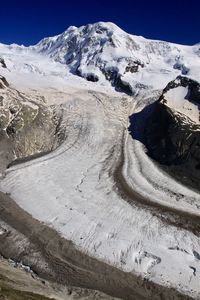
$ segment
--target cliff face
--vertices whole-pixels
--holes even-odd
[[[7,68],[6,64],[3,58],[1,56],[0,59],[0,66],[3,68]]]
[[[44,153],[54,149],[62,141],[58,141],[58,137],[60,121],[61,116],[57,115],[54,107],[46,106],[43,98],[39,99],[35,99],[29,95],[20,92],[9,86],[6,78],[1,76],[0,79],[0,153],[1,151],[0,160],[0,168],[2,172],[12,161]]]
[[[199,182],[200,176],[200,129],[199,118],[200,96],[200,86],[197,82],[185,77],[178,76],[176,80],[170,82],[164,90],[160,98],[156,104],[154,113],[152,114],[147,123],[145,133],[147,147],[150,156],[165,166],[167,170],[173,171],[173,175],[187,184],[188,183],[197,188],[200,188]]]

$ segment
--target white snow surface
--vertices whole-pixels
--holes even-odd
[[[73,92],[74,88],[86,89],[86,90],[95,88],[95,90],[103,90],[106,92],[112,92],[113,90],[109,85],[105,85],[101,84],[97,85],[82,78],[71,74],[67,69],[65,65],[55,61],[47,56],[36,52],[29,48],[23,46],[13,45],[8,45],[0,44],[0,55],[4,58],[6,62],[7,68],[0,68],[0,74],[6,77],[9,83],[15,87],[24,91],[28,91],[32,90],[32,92],[39,90],[47,90],[50,95],[50,91],[55,92],[55,91],[62,92],[66,91],[65,87],[67,84],[67,90]]]
[[[14,87],[32,95],[44,95],[47,105],[62,103],[64,114],[63,122],[68,133],[66,141],[56,150],[49,154],[26,163],[14,166],[7,170],[5,178],[0,181],[0,189],[11,194],[16,203],[35,218],[55,229],[65,238],[73,241],[80,250],[127,272],[132,272],[164,285],[175,288],[198,299],[200,298],[200,238],[190,231],[166,223],[156,216],[149,209],[138,206],[136,201],[130,204],[123,199],[116,183],[111,175],[119,161],[123,160],[122,174],[133,193],[139,194],[150,202],[193,216],[200,216],[200,197],[198,193],[183,186],[161,171],[146,154],[146,150],[141,142],[132,138],[128,131],[128,116],[143,109],[148,103],[148,99],[141,96],[145,89],[141,86],[147,86],[146,94],[151,94],[154,90],[162,88],[183,71],[183,65],[188,68],[189,76],[200,81],[200,58],[195,46],[184,46],[158,41],[153,41],[140,37],[129,35],[113,24],[100,22],[93,25],[84,26],[79,28],[71,27],[62,34],[55,37],[42,40],[38,45],[30,47],[0,45],[0,55],[5,59],[8,69],[0,68],[0,74],[5,76]],[[134,98],[116,92],[101,72],[102,63],[105,68],[118,68],[124,79],[139,95]],[[193,121],[197,123],[197,113],[196,108],[188,106],[185,96],[187,91],[181,88],[175,89],[176,103],[172,94],[167,95],[168,105],[186,114],[191,107]],[[137,59],[145,65],[136,73],[124,73],[126,58]],[[100,78],[98,82],[89,82],[71,73],[77,62],[82,73],[92,72]],[[75,57],[66,65],[70,51]],[[176,62],[182,64],[181,70],[173,68]],[[82,56],[77,55],[77,49],[81,50]]]
[[[188,93],[189,95],[188,87],[178,86],[178,87],[168,90],[164,95],[164,100],[162,100],[164,104],[179,113],[181,113],[190,118],[194,123],[199,124],[200,122],[200,115],[199,104],[194,102],[195,101],[192,102],[187,99]]]
[[[42,39],[33,49],[37,52],[44,53],[55,60],[67,65],[70,71],[73,72],[77,69],[84,78],[89,74],[93,74],[98,77],[100,82],[105,82],[104,72],[110,70],[116,70],[118,74],[122,76],[122,80],[131,86],[133,91],[137,90],[137,83],[141,83],[145,86],[159,89],[164,87],[169,81],[181,74],[186,75],[197,80],[200,79],[199,69],[200,65],[199,51],[197,46],[187,46],[175,44],[167,42],[144,39],[144,37],[131,35],[125,32],[113,23],[98,22],[98,23],[86,25],[79,28],[74,27],[70,27],[63,33],[55,37]],[[126,66],[135,62],[142,63],[137,73],[126,72]]]
[[[150,40],[140,36],[131,35],[125,32],[113,23],[99,22],[77,28],[73,26],[69,27],[66,31],[59,35],[41,40],[37,45],[28,47],[20,46],[15,44],[9,45],[0,44],[0,56],[4,59],[10,71],[13,70],[8,79],[16,74],[20,74],[20,78],[15,78],[14,82],[25,84],[26,80],[31,86],[33,83],[40,85],[41,79],[45,84],[45,78],[48,77],[47,84],[50,79],[54,86],[62,84],[68,80],[68,85],[74,85],[74,81],[81,86],[100,88],[105,91],[113,89],[110,82],[106,79],[104,73],[114,71],[121,76],[121,80],[131,87],[132,91],[135,93],[142,89],[163,89],[169,81],[175,79],[178,75],[183,74],[200,81],[200,75],[199,70],[200,66],[199,45],[185,46],[162,41]],[[92,75],[99,79],[97,83],[86,82],[77,76],[72,76],[78,71],[83,78]],[[132,73],[125,68],[135,64],[139,63],[138,72]]]
[[[67,99],[63,106],[65,110],[65,120],[69,135],[65,143],[55,151],[41,158],[8,169],[6,176],[0,183],[1,191],[9,192],[16,203],[28,212],[35,218],[55,229],[64,237],[73,241],[80,250],[88,254],[115,266],[127,272],[134,272],[161,284],[177,288],[185,293],[199,297],[200,263],[198,256],[200,252],[200,239],[191,232],[164,223],[149,211],[127,203],[117,192],[117,187],[109,173],[121,156],[120,147],[122,140],[122,129],[127,126],[126,121],[128,116],[127,105],[130,99],[124,100],[103,94],[82,92],[73,99]],[[126,150],[124,160],[123,174],[132,190],[136,192],[153,202],[200,216],[200,196],[179,184],[161,172],[146,155],[142,144],[134,139],[127,133],[124,146]],[[194,277],[192,267],[197,270]]]

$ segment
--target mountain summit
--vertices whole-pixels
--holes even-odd
[[[109,22],[100,22],[79,27],[70,26],[67,30],[57,36],[44,38],[38,44],[29,47],[19,46],[15,44],[11,45],[6,45],[0,44],[0,53],[7,67],[17,72],[17,78],[19,75],[19,70],[21,70],[21,77],[26,72],[26,80],[29,73],[37,73],[37,81],[39,73],[42,76],[57,75],[63,78],[73,74],[92,82],[97,82],[95,88],[98,86],[127,93],[132,95],[150,90],[163,89],[167,84],[178,76],[189,76],[191,79],[200,80],[199,70],[200,64],[200,52],[199,45],[189,46],[180,45],[167,42],[147,39],[143,37],[129,34],[125,32],[116,25]]]
[[[38,52],[47,55],[57,61],[68,66],[69,71],[90,81],[98,81],[102,82],[109,81],[117,90],[121,90],[130,93],[136,92],[138,88],[147,88],[151,87],[158,88],[163,88],[169,81],[174,79],[177,75],[187,75],[196,77],[197,69],[200,65],[198,46],[183,46],[161,41],[149,40],[139,36],[130,35],[122,30],[115,24],[108,22],[98,22],[98,23],[82,26],[78,28],[73,26],[69,27],[65,32],[59,35],[41,40],[37,45],[32,48]]]

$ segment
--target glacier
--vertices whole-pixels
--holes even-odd
[[[5,77],[13,89],[19,90],[32,98],[44,97],[46,107],[55,106],[62,108],[62,125],[65,131],[66,139],[53,151],[43,156],[14,165],[3,171],[1,175],[0,190],[11,197],[18,206],[37,220],[58,232],[61,237],[72,242],[78,250],[128,274],[133,274],[145,280],[178,292],[185,297],[200,298],[200,247],[199,230],[197,225],[200,215],[200,196],[198,192],[185,186],[164,171],[148,156],[146,146],[138,139],[134,139],[128,129],[130,125],[130,115],[139,113],[158,99],[166,85],[180,75],[200,82],[200,64],[199,45],[189,46],[179,45],[161,41],[148,40],[143,37],[128,34],[112,23],[99,22],[77,28],[72,26],[60,35],[44,39],[36,45],[28,47],[0,44],[0,55],[5,62],[6,68],[0,65],[0,75]],[[199,107],[184,99],[187,93],[185,88],[179,87],[165,94],[165,98],[169,107],[191,118],[194,123],[199,125]],[[154,291],[141,291],[137,299],[148,299],[155,296]],[[140,130],[146,121],[138,118],[135,122],[135,130]],[[161,293],[159,299],[175,299],[173,293],[167,296]]]

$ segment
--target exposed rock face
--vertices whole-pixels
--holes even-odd
[[[126,93],[128,94],[132,94],[133,91],[132,90],[131,86],[126,82],[124,82],[121,75],[119,75],[118,70],[116,68],[112,68],[107,70],[102,70],[102,72],[105,76],[106,80],[110,81],[112,85],[113,86],[114,86],[117,91],[121,91]]]
[[[3,58],[1,56],[0,59],[0,66],[4,68],[7,68],[6,64]]]
[[[175,177],[182,180],[185,184],[189,184],[196,188],[200,188],[199,179],[200,181],[200,124],[199,119],[200,97],[200,84],[186,77],[179,76],[177,79],[169,83],[163,92],[155,107],[154,113],[152,114],[147,123],[145,133],[146,139],[146,143],[150,156],[162,164],[165,165],[167,170],[172,171]],[[184,95],[182,99],[180,98]]]
[[[5,77],[4,77],[0,75],[0,89],[2,89],[8,87],[9,85]]]
[[[144,64],[137,60],[135,61],[133,61],[129,59],[128,62],[127,66],[126,66],[124,74],[130,72],[130,73],[134,73],[138,72],[140,67],[143,68],[144,66]]]
[[[1,154],[0,159],[0,171],[2,171],[13,161],[19,158],[24,158],[33,155],[49,151],[56,147],[59,143],[57,134],[59,130],[60,121],[58,116],[57,116],[54,108],[47,107],[43,101],[43,97],[39,100],[33,99],[28,96],[10,88],[5,78],[1,76],[0,81],[1,86],[0,93],[0,150]]]

